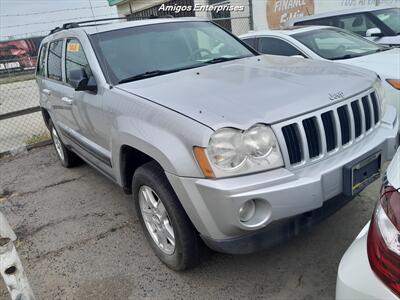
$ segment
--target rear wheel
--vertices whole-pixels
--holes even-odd
[[[82,163],[82,161],[76,154],[71,151],[67,149],[61,140],[59,135],[54,125],[50,119],[49,121],[49,128],[54,147],[62,165],[67,168],[70,168],[78,165]]]
[[[163,263],[172,269],[179,271],[195,267],[200,261],[203,244],[199,237],[197,232],[185,212],[168,181],[162,168],[156,162],[150,162],[138,168],[133,176],[132,188],[136,212],[142,226],[147,239],[155,253]]]

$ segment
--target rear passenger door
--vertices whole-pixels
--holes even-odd
[[[66,96],[67,88],[63,74],[63,60],[65,39],[59,39],[49,43],[49,47],[47,57],[47,75],[42,92],[48,95],[48,97],[50,104],[50,111],[53,122],[56,126],[57,130],[61,131],[66,128],[76,128],[70,103],[68,103]],[[63,139],[64,143],[68,144],[68,140]],[[63,132],[61,132],[62,136]]]

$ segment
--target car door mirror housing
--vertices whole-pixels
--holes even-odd
[[[371,28],[366,31],[366,37],[379,37],[383,36],[383,35],[382,31],[378,28]]]
[[[81,69],[70,70],[68,73],[68,83],[77,91],[86,91],[97,92],[97,84],[93,76],[88,76],[84,68],[79,68]]]

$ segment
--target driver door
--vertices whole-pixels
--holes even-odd
[[[104,146],[107,142],[101,129],[104,121],[104,117],[102,109],[103,103],[103,98],[101,92],[81,91],[77,91],[69,84],[69,72],[75,70],[83,68],[88,77],[93,76],[90,66],[81,43],[76,37],[66,39],[65,54],[65,71],[67,90],[67,94],[68,102],[71,108],[72,114],[76,124],[75,130],[68,133],[73,142],[79,146],[79,149],[90,155],[92,159],[97,159],[109,166],[110,164],[109,160],[104,153]]]

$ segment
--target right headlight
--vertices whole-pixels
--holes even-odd
[[[377,78],[377,79],[374,84],[373,87],[377,95],[378,99],[378,100],[380,104],[381,111],[383,111],[385,99],[385,91],[384,87],[380,78]]]
[[[262,124],[257,124],[244,131],[232,128],[223,128],[216,131],[211,137],[207,148],[203,148],[195,147],[195,155],[203,172],[206,177],[224,177],[252,173],[276,168],[284,166],[283,160],[275,134],[270,127]]]

